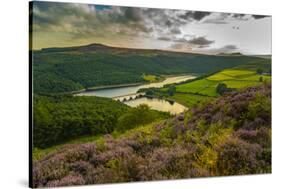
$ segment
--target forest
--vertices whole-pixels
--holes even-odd
[[[170,117],[168,113],[160,112],[154,110],[150,110],[146,104],[136,108],[132,108],[120,102],[112,100],[107,98],[65,95],[44,95],[46,96],[35,95],[33,109],[34,114],[33,125],[33,132],[34,134],[33,139],[34,143],[33,144],[34,148],[43,149],[57,144],[64,143],[72,139],[76,139],[85,136],[97,136],[111,133],[115,130],[122,131],[157,120]],[[144,119],[139,119],[140,116]]]
[[[118,48],[106,46],[99,44],[92,44],[84,46],[63,48],[48,48],[33,52],[33,89],[35,93],[45,94],[48,93],[58,93],[75,91],[92,87],[108,85],[122,84],[143,82],[147,82],[143,77],[144,73],[158,76],[163,75],[190,74],[201,75],[209,74],[223,69],[245,64],[257,60],[261,60],[261,58],[244,56],[219,56],[198,54],[173,52],[157,50],[150,50],[134,49]]]

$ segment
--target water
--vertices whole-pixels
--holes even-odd
[[[145,84],[137,86],[122,87],[118,88],[113,88],[103,89],[92,91],[88,91],[82,92],[76,95],[83,96],[96,96],[112,98],[120,96],[123,96],[137,93],[138,90],[142,88],[152,88],[150,87],[160,88],[167,84],[170,84],[182,82],[188,80],[193,79],[196,77],[190,75],[187,75],[183,76],[177,76],[166,78],[164,81],[155,83]],[[161,111],[169,112],[173,114],[177,114],[182,112],[187,109],[186,107],[176,102],[171,103],[171,102],[161,99],[153,98],[141,97],[143,98],[139,98],[123,102],[124,103],[132,107],[135,107],[141,104],[146,104],[152,108],[150,109],[153,109]]]
[[[167,84],[177,83],[195,78],[195,77],[190,75],[187,75],[183,76],[177,76],[166,78],[164,81],[155,83],[145,84],[137,86],[124,87],[116,88],[100,89],[102,90],[88,91],[82,92],[76,95],[83,96],[96,96],[112,98],[119,96],[122,96],[130,94],[137,93],[138,90],[142,88],[152,88],[150,87],[160,88]]]
[[[165,100],[155,98],[151,98],[143,97],[141,98],[140,98],[124,102],[126,104],[132,107],[135,107],[141,104],[146,104],[152,109],[166,112],[170,112],[172,114],[178,114],[188,109],[184,106],[176,102],[174,102],[172,103]]]

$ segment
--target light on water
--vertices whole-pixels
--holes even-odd
[[[167,84],[177,83],[181,82],[195,78],[195,77],[190,75],[186,75],[184,76],[178,76],[170,77],[161,82],[146,84],[135,86],[126,87],[114,88],[103,89],[91,91],[86,91],[78,94],[76,95],[87,96],[96,96],[112,98],[114,97],[121,96],[129,94],[137,93],[138,90],[144,88],[152,88],[150,87],[160,88]]]
[[[141,97],[143,98],[133,99],[135,100],[125,101],[124,103],[132,107],[136,107],[141,104],[146,104],[152,109],[162,111],[169,112],[173,114],[178,114],[188,109],[184,106],[176,102],[171,102],[161,99],[153,98]]]
[[[76,94],[79,96],[97,96],[111,98],[129,95],[137,93],[138,90],[144,88],[149,88],[153,87],[156,88],[160,88],[168,84],[179,83],[188,80],[193,79],[196,77],[189,75],[185,75],[183,76],[179,76],[169,77],[164,80],[165,81],[153,83],[140,85],[136,86],[123,87],[115,88],[110,88],[91,91],[87,91]],[[152,108],[150,109],[154,109],[156,110],[169,112],[173,114],[177,114],[182,112],[187,109],[186,107],[178,103],[174,102],[172,103],[168,101],[160,99],[154,98],[149,98],[144,97],[140,98],[129,100],[122,102],[132,107],[135,107],[141,104],[146,104]]]

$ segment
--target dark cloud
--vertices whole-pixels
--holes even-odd
[[[209,24],[226,24],[229,22],[220,20],[209,19],[209,20],[204,21],[204,23]]]
[[[208,40],[204,37],[196,37],[192,39],[187,41],[189,43],[196,45],[203,46],[207,46],[213,43],[214,43],[214,41]]]
[[[184,43],[188,43],[188,41],[184,38],[176,38],[172,41],[177,42]]]
[[[263,15],[253,15],[251,16],[255,19],[261,19],[269,16]]]
[[[236,45],[225,45],[227,46],[222,46],[224,47],[220,48],[220,50],[225,51],[233,51],[238,49]]]
[[[216,41],[209,40],[204,37],[205,36],[195,37],[191,38],[193,39],[188,40],[184,38],[171,37],[163,36],[161,37],[156,38],[159,40],[165,41],[169,41],[177,43],[183,43],[187,44],[191,46],[196,46],[198,48],[203,48],[207,47],[211,44],[215,42]]]
[[[32,13],[33,15],[33,27],[34,31],[57,32],[62,32],[70,34],[74,38],[82,38],[92,36],[102,36],[106,33],[117,34],[129,35],[133,35],[137,36],[140,33],[148,33],[152,32],[153,28],[145,24],[141,8],[116,7],[108,6],[99,6],[84,4],[65,3],[43,2],[33,2],[34,5]]]
[[[133,21],[142,21],[143,19],[142,10],[139,8],[132,7],[130,8],[125,8],[125,18]]]
[[[211,12],[207,12],[195,11],[187,11],[186,13],[179,16],[180,18],[188,20],[191,19],[199,21],[203,19],[205,17],[211,14]]]
[[[181,30],[177,28],[172,28],[170,31],[171,34],[181,34]]]
[[[165,41],[172,41],[172,39],[168,37],[159,37],[156,39],[160,40]]]
[[[246,15],[244,14],[233,14],[232,16],[235,18],[242,18]]]
[[[171,20],[167,20],[166,19],[165,24],[167,27],[171,27],[173,24]]]

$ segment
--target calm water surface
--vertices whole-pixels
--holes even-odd
[[[195,77],[190,75],[187,75],[183,76],[177,76],[166,78],[164,81],[155,83],[145,84],[137,86],[124,87],[116,88],[103,89],[94,91],[88,91],[82,92],[76,95],[83,96],[96,96],[112,98],[119,96],[127,95],[130,94],[137,93],[138,90],[142,88],[152,88],[150,87],[160,88],[167,84],[177,83],[195,78]]]
[[[149,88],[151,87],[160,88],[167,84],[177,83],[196,78],[194,77],[196,76],[186,75],[184,76],[177,76],[166,78],[164,81],[155,83],[145,84],[137,86],[124,87],[116,88],[102,89],[94,91],[88,91],[82,92],[75,95],[82,96],[96,96],[112,98],[137,93],[138,90],[142,88]],[[129,101],[122,102],[132,107],[135,107],[141,104],[146,104],[151,107],[151,108],[156,110],[169,112],[173,114],[177,114],[183,112],[183,111],[189,109],[184,106],[176,102],[172,103],[162,99],[141,97],[143,98],[134,99]]]
[[[183,112],[183,111],[189,109],[184,106],[176,102],[172,103],[165,100],[155,98],[151,98],[144,97],[140,98],[124,102],[126,104],[132,107],[135,107],[141,104],[146,104],[152,109],[162,111],[169,112],[172,114],[177,114]]]

